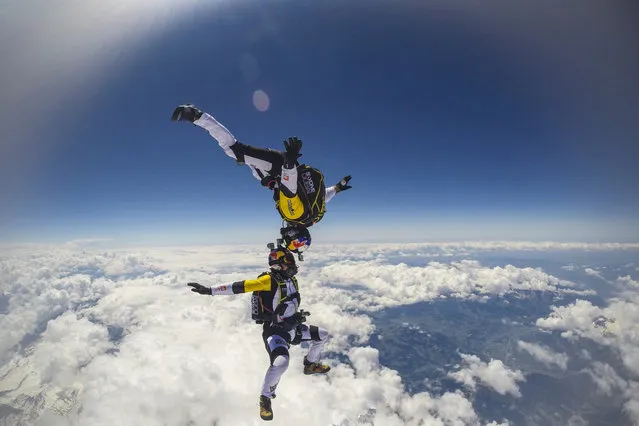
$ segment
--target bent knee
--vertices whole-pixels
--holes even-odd
[[[321,341],[325,341],[329,338],[329,334],[327,330],[321,328],[318,330],[318,334]]]
[[[273,363],[272,362],[273,367],[287,369],[289,364],[289,357],[284,355],[279,355],[274,358]]]

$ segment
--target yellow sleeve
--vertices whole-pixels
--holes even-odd
[[[211,295],[228,295],[258,291],[267,291],[271,289],[271,279],[270,275],[266,274],[256,279],[252,279],[225,284],[211,287]]]
[[[255,279],[250,279],[243,282],[243,292],[264,291],[269,291],[271,288],[271,276],[267,274],[264,275]]]

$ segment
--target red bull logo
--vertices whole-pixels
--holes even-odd
[[[272,251],[269,255],[269,260],[272,261],[277,261],[281,258],[285,256],[285,253],[282,251]]]

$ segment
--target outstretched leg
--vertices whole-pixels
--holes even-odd
[[[211,136],[215,139],[227,155],[235,160],[240,164],[245,164],[251,169],[252,173],[256,179],[260,180],[262,184],[272,189],[270,185],[274,180],[269,177],[277,178],[280,175],[282,166],[284,160],[282,152],[275,150],[258,148],[238,142],[231,132],[211,115],[200,110],[195,106],[191,104],[186,104],[176,107],[171,118],[174,121],[188,121],[208,131]]]
[[[241,143],[231,134],[229,130],[208,113],[204,112],[199,119],[195,120],[194,124],[208,131],[211,136],[218,141],[218,143],[227,155],[240,163],[246,164],[251,169],[255,179],[262,180],[266,175],[279,176],[283,161],[283,153],[276,150],[259,148]]]

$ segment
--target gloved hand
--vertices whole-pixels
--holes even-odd
[[[195,282],[191,282],[186,285],[193,287],[191,291],[201,294],[208,295],[212,295],[211,287],[207,287]]]
[[[300,324],[306,321],[306,317],[309,316],[310,316],[310,312],[302,310],[296,312],[293,316],[297,322],[298,323]]]
[[[171,121],[186,121],[193,122],[197,120],[202,116],[203,112],[196,107],[195,105],[191,104],[186,104],[177,106],[172,114]]]
[[[335,185],[336,187],[336,192],[340,192],[351,188],[353,187],[347,184],[351,179],[351,175],[347,175],[349,176],[346,176]]]
[[[285,157],[284,166],[288,169],[294,167],[296,163],[298,158],[303,155],[299,153],[302,147],[302,142],[299,138],[295,137],[291,137],[284,141],[285,150],[286,150],[284,157]]]
[[[273,176],[269,175],[265,175],[261,180],[261,184],[271,190],[274,190],[277,184],[277,179]]]

